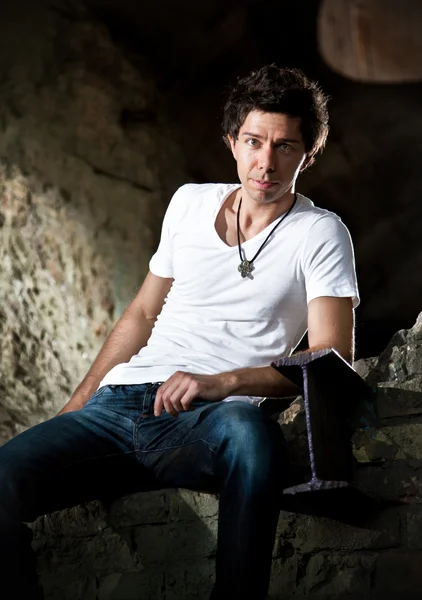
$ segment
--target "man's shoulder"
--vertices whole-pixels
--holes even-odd
[[[217,199],[220,199],[228,194],[235,189],[240,186],[240,184],[232,183],[187,183],[179,187],[174,196],[191,199],[195,198],[200,199],[206,197],[213,197]]]
[[[341,218],[335,213],[329,210],[317,206],[307,197],[299,193],[299,199],[297,211],[296,213],[304,226],[310,227],[316,223],[320,223],[326,225],[330,223],[334,226],[341,223],[343,225]]]
[[[304,241],[304,247],[311,255],[317,249],[326,244],[342,247],[349,247],[351,243],[351,237],[348,228],[337,214],[329,210],[315,206],[313,202],[304,196],[301,196],[299,204],[298,220],[301,234]]]

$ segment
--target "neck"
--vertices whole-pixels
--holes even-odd
[[[240,200],[242,197],[241,220],[244,229],[252,226],[262,229],[266,227],[291,208],[295,200],[296,193],[291,190],[280,198],[272,202],[262,203],[250,198],[244,191],[241,187],[235,196],[233,204],[233,210],[237,212]]]

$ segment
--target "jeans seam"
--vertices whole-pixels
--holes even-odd
[[[145,390],[143,399],[142,404],[142,408],[141,413],[134,422],[133,435],[132,439],[136,454],[138,452],[136,449],[138,445],[138,441],[140,438],[139,426],[145,416],[146,409],[145,408],[147,398],[147,394],[148,398],[153,395],[157,390],[160,384],[156,382],[150,387]]]
[[[172,446],[166,446],[161,448],[150,450],[135,450],[136,453],[142,454],[153,453],[183,448],[196,443],[200,442],[204,443],[212,454],[215,454],[215,451],[211,445],[206,440],[202,438],[198,438],[198,439],[185,443]]]

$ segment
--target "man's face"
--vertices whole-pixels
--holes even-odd
[[[233,155],[237,163],[238,174],[244,191],[251,199],[260,204],[266,204],[280,200],[287,194],[294,191],[294,183],[300,171],[306,166],[307,158],[300,129],[300,119],[291,117],[285,114],[263,112],[254,110],[249,113],[239,131],[238,139],[234,140],[229,137]]]

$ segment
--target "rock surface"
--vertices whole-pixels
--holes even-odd
[[[6,8],[0,25],[0,246],[0,444],[25,428],[54,414],[66,401],[87,370],[116,319],[135,294],[148,268],[148,261],[157,244],[163,214],[172,190],[183,180],[182,158],[153,79],[145,68],[136,68],[124,58],[105,28],[92,19],[79,3],[62,1],[33,3],[19,0]]]

